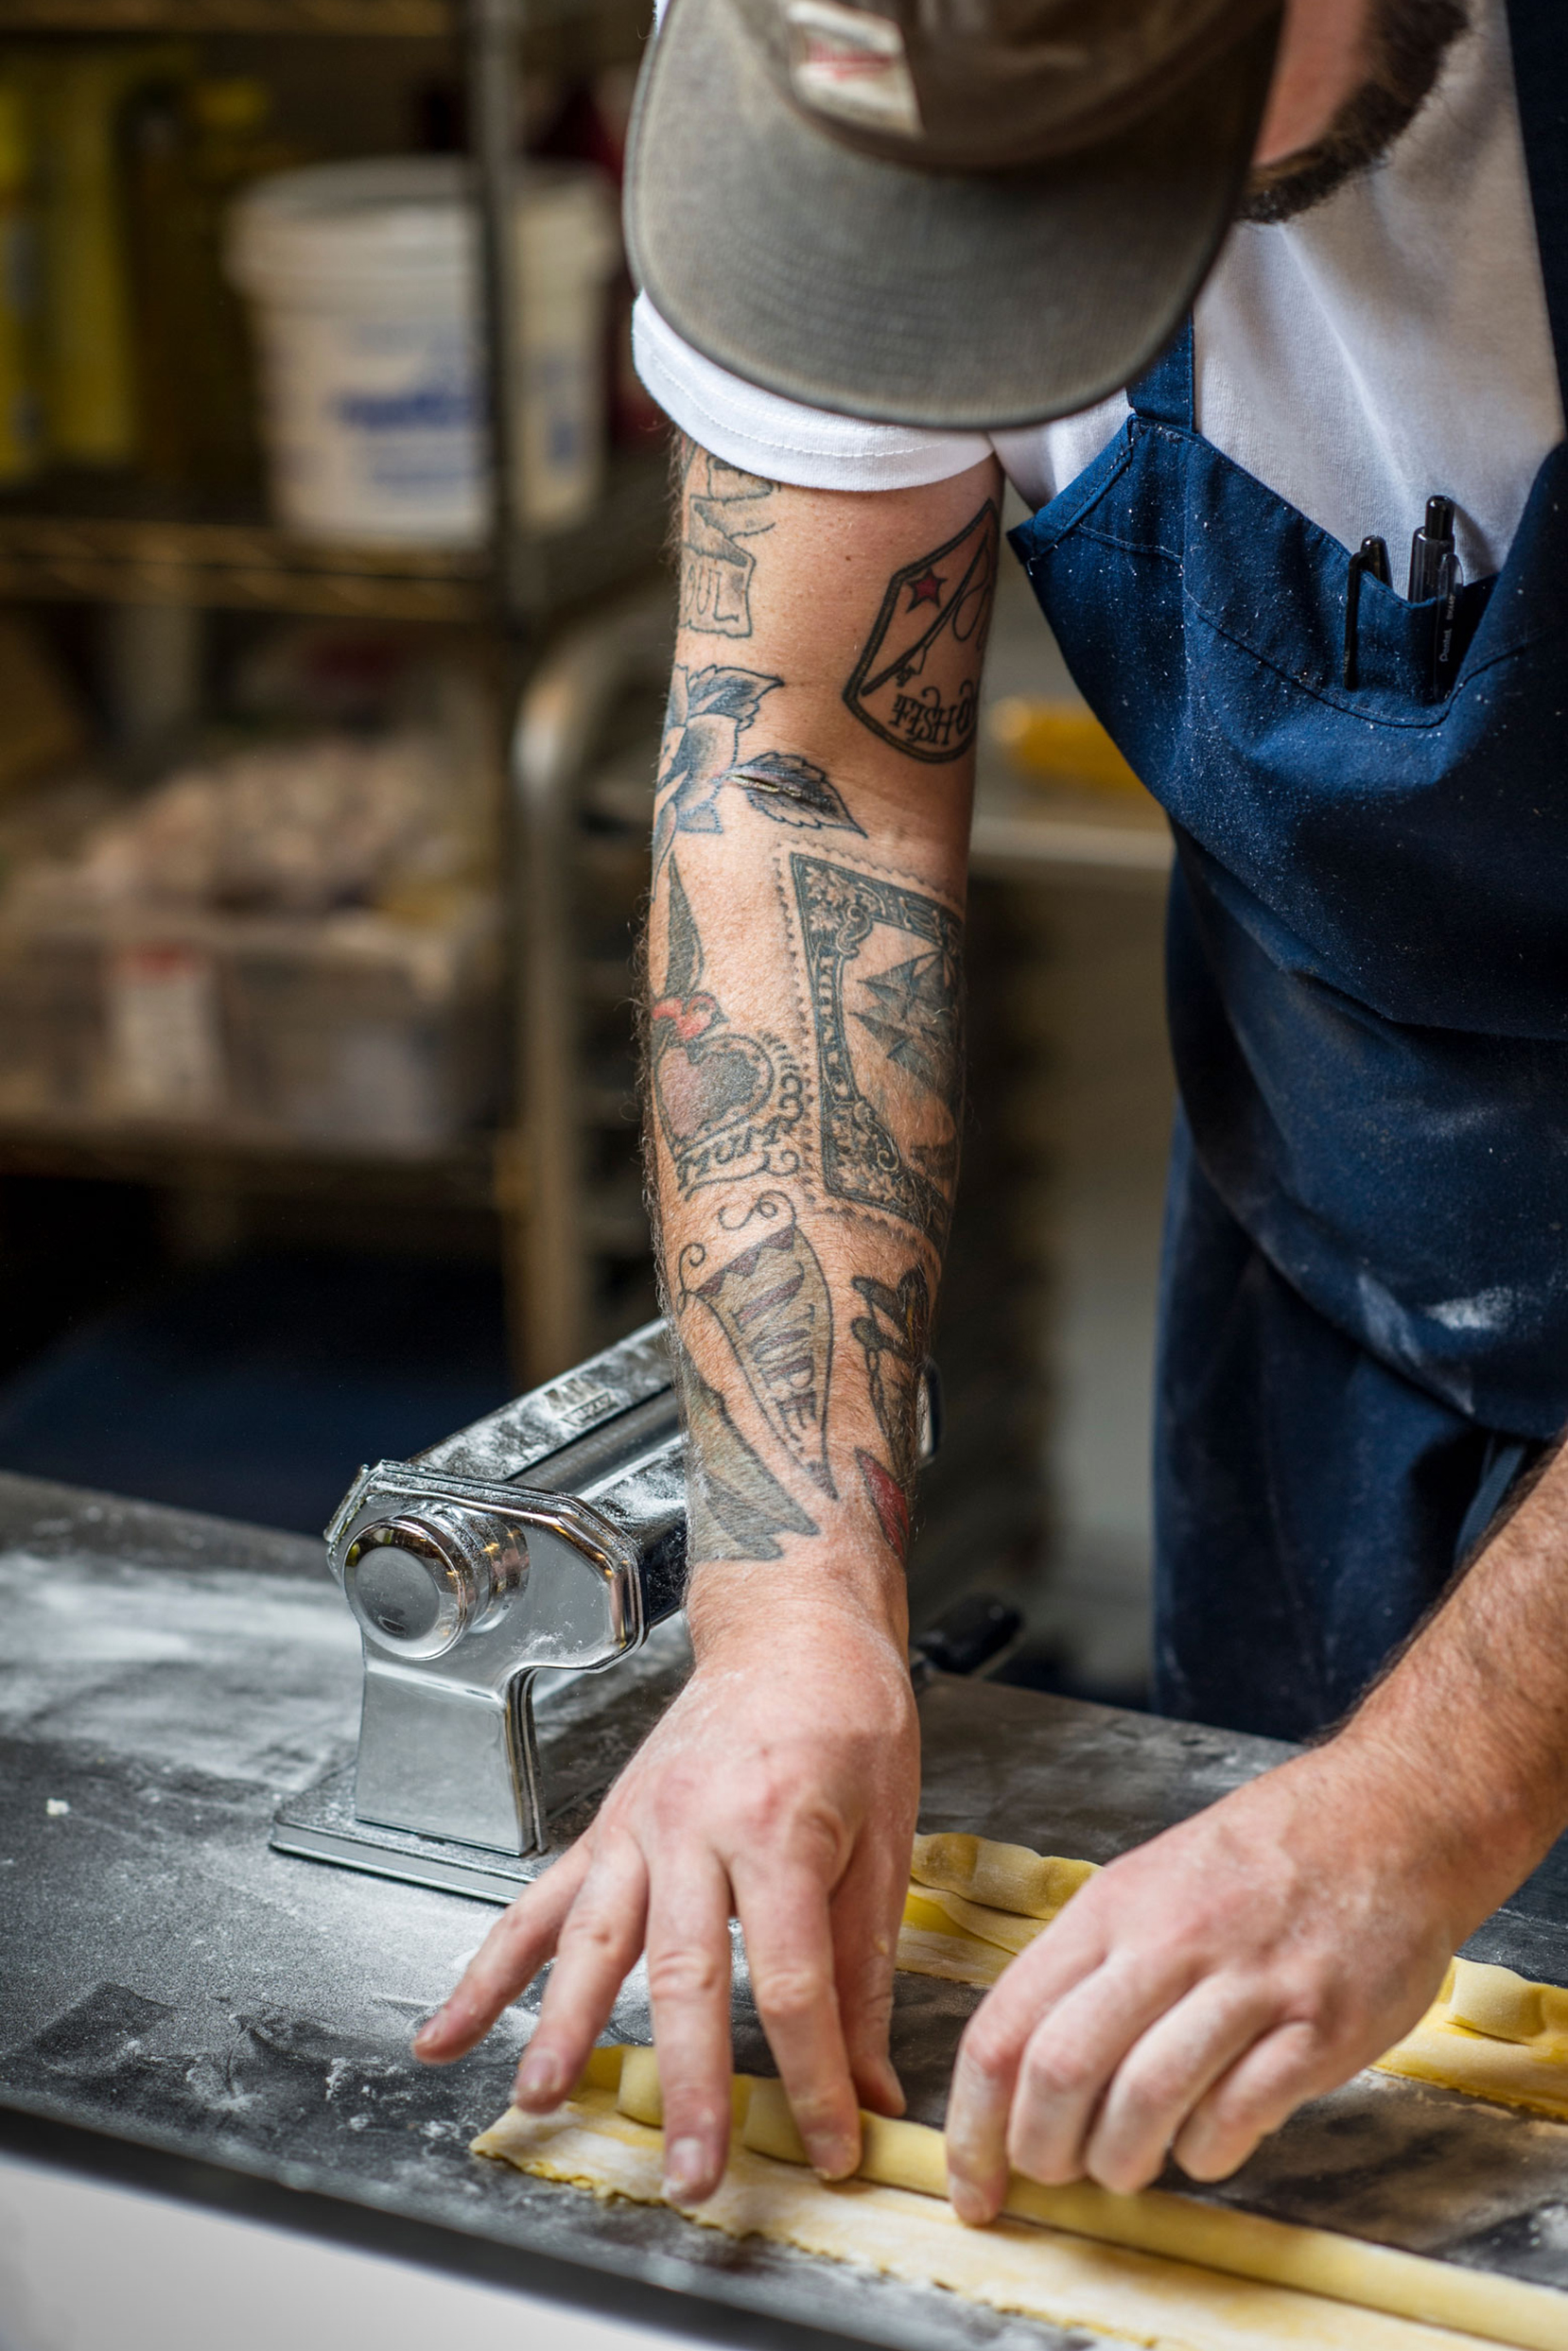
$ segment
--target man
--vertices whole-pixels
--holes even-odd
[[[918,1773],[900,1575],[918,1371],[957,1171],[959,956],[976,703],[1004,466],[1039,512],[1016,541],[1087,695],[1175,820],[1170,1006],[1184,1110],[1174,1157],[1159,1377],[1158,1696],[1169,1710],[1323,1742],[1111,1866],[1010,1969],[965,2034],[948,2118],[952,2200],[967,2220],[996,2213],[1008,2168],[1134,2189],[1173,2155],[1196,2179],[1225,2176],[1302,2100],[1350,2077],[1417,2019],[1454,1948],[1532,1869],[1568,1820],[1568,1467],[1548,1449],[1568,1418],[1568,807],[1562,784],[1568,558],[1559,372],[1568,350],[1568,58],[1544,1],[1289,0],[1040,0],[1035,9],[673,0],[644,83],[629,192],[644,373],[685,432],[683,616],[656,819],[650,959],[651,1145],[692,1448],[692,1681],[575,1849],[506,1915],[418,2047],[434,2061],[460,2054],[555,1953],[517,2097],[542,2110],[566,2093],[629,1966],[646,1949],[661,2061],[670,2193],[691,2202],[716,2185],[727,2138],[727,1917],[741,1919],[756,1997],[813,2162],[836,2177],[857,2157],[856,2101],[897,2112],[885,2026]],[[1435,492],[1458,502],[1414,603],[1348,553],[1372,533],[1398,549]]]

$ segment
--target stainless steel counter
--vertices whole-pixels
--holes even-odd
[[[733,2244],[663,2211],[611,2205],[473,2160],[466,2142],[502,2108],[536,1994],[460,2068],[429,2074],[407,2051],[410,2027],[444,1992],[495,1913],[480,1905],[273,1854],[267,1830],[277,1796],[302,1790],[352,1746],[358,1684],[357,1639],[314,1543],[3,1476],[0,1511],[0,2145],[622,2317],[724,2342],[804,2342],[833,2334],[900,2346],[1062,2345],[1078,2339],[775,2248]],[[1568,2128],[1368,2075],[1301,2115],[1222,2193],[1263,2209],[1568,2286]],[[927,1828],[965,1827],[1103,1860],[1211,1801],[1278,1757],[1267,1742],[936,1677],[923,1690]],[[578,1793],[613,1768],[681,1676],[679,1639],[672,1635],[625,1681],[617,1674],[541,1704],[542,1735],[568,1750]],[[895,2047],[917,2116],[940,2120],[952,2046],[977,1994],[901,1977]],[[1471,1949],[1568,1982],[1568,1879],[1556,1859]],[[767,2068],[740,1962],[736,1999],[737,2061]],[[612,2025],[618,2037],[648,2038],[646,1992],[634,1977]]]

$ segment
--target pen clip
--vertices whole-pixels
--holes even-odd
[[[1357,684],[1359,607],[1363,578],[1369,575],[1386,586],[1391,583],[1387,549],[1383,537],[1373,534],[1364,538],[1359,549],[1350,557],[1348,570],[1342,674],[1342,681],[1346,690],[1353,690]]]
[[[1463,574],[1451,545],[1437,563],[1435,591],[1437,602],[1434,622],[1432,673],[1434,690],[1440,695],[1444,693],[1456,667],[1455,654],[1456,619],[1459,591],[1463,583]]]

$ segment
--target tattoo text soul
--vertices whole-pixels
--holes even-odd
[[[768,533],[774,527],[765,508],[775,487],[771,482],[732,466],[688,442],[683,481],[684,503],[680,575],[680,626],[694,633],[743,639],[752,636],[751,589],[757,560],[744,542]]]

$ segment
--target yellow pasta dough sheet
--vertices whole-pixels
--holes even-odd
[[[903,2280],[947,2289],[977,2304],[1167,2351],[1475,2351],[1475,2337],[1018,2221],[1002,2220],[984,2230],[966,2229],[944,2202],[859,2179],[828,2186],[808,2170],[736,2146],[718,2194],[686,2217],[735,2238],[754,2236]],[[474,2142],[474,2151],[538,2176],[641,2203],[662,2203],[662,2133],[620,2115],[612,2090],[586,2089],[555,2116],[540,2119],[511,2110]],[[1562,2343],[1568,2345],[1567,2305]]]
[[[1487,2099],[1568,2121],[1568,1990],[1531,1982],[1507,1968],[1458,1959],[1452,1962],[1438,1997],[1416,2028],[1378,2062],[1377,2070],[1456,2089]]]

